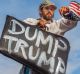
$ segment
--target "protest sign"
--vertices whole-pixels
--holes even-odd
[[[63,37],[47,32],[46,32],[42,30],[36,26],[32,26],[21,21],[11,16],[7,16],[6,21],[3,32],[1,37],[0,44],[0,52],[5,55],[19,62],[20,63],[25,65],[31,68],[36,71],[41,72],[41,74],[45,74],[43,73],[50,74],[65,74],[66,69],[67,61],[69,50],[70,49],[69,42]]]

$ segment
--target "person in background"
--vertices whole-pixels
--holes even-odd
[[[54,4],[48,0],[44,0],[40,5],[39,8],[39,12],[40,18],[39,19],[29,18],[25,19],[24,22],[30,25],[35,25],[42,29],[42,30],[53,33],[54,34],[61,35],[59,36],[64,36],[65,33],[70,30],[74,28],[75,27],[76,27],[78,21],[80,21],[80,4],[74,1],[70,2],[69,6],[62,6],[59,10],[59,12],[62,17],[62,18],[58,20],[54,20],[54,13],[57,8],[55,5],[56,4]],[[23,67],[20,72],[20,74],[38,74],[38,73],[33,71],[27,67],[23,66]]]

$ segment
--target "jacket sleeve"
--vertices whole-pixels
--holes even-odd
[[[75,27],[76,27],[77,23],[77,21],[69,20],[64,18],[60,18],[62,19],[57,20],[57,24],[59,25],[59,29],[62,33],[66,33],[65,32],[70,30]]]

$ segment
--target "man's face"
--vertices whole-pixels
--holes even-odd
[[[54,15],[54,8],[52,7],[43,7],[42,11],[41,9],[42,17],[45,18],[47,20],[53,19],[52,18]]]

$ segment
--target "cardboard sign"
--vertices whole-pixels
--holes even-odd
[[[44,31],[40,29],[36,26],[32,26],[21,21],[16,19],[15,18],[11,16],[7,16],[6,21],[3,32],[1,37],[0,46],[0,52],[5,55],[19,62],[20,63],[29,67],[36,71],[41,73],[42,74],[46,73],[47,74],[65,74],[67,62],[67,59],[70,47],[68,41],[63,37],[47,32]]]

